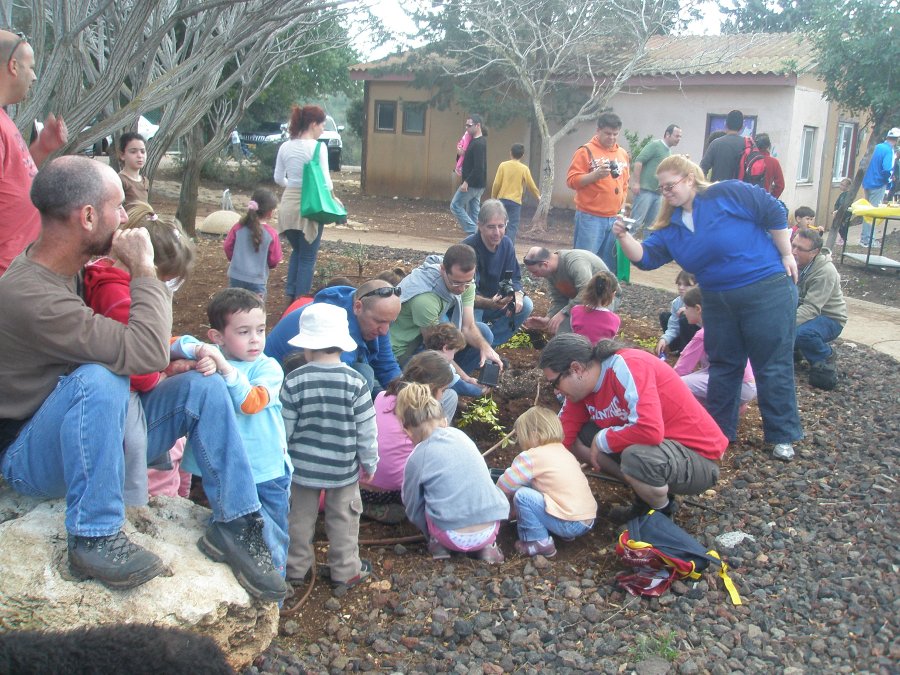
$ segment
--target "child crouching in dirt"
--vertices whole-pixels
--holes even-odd
[[[463,552],[489,563],[503,563],[504,557],[495,541],[501,521],[508,517],[509,505],[502,492],[493,484],[486,464],[474,443],[460,430],[448,427],[439,401],[434,398],[428,386],[411,382],[397,394],[395,412],[405,430],[416,445],[406,464],[401,494],[408,518],[429,538],[428,549],[435,560],[449,559],[451,551]]]
[[[564,436],[562,426],[557,415],[544,407],[532,407],[517,419],[514,426],[519,446],[522,450],[496,484],[511,500],[518,515],[517,524],[519,539],[515,544],[517,552],[531,556],[540,555],[551,557],[557,553],[552,533],[569,540],[587,533],[593,527],[597,506],[586,477],[574,455],[561,444]]]

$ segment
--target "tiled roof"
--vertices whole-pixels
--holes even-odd
[[[647,54],[633,74],[646,76],[659,75],[756,74],[803,73],[815,69],[814,51],[807,45],[802,44],[799,34],[783,33],[745,34],[695,36],[691,35],[675,36],[655,36],[649,41]],[[412,52],[391,55],[371,63],[359,63],[350,67],[351,72],[363,73],[387,67],[396,68],[406,62]]]
[[[652,75],[748,74],[803,73],[812,70],[816,64],[813,51],[808,45],[803,45],[798,34],[782,33],[759,33],[703,36],[654,36],[649,42],[647,55],[640,63],[635,74]]]

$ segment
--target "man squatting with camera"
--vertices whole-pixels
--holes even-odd
[[[587,250],[599,256],[610,270],[616,270],[615,238],[612,232],[612,226],[626,199],[629,180],[629,157],[627,152],[616,143],[622,124],[621,119],[614,113],[608,112],[600,115],[597,122],[597,131],[590,141],[576,150],[567,174],[566,184],[575,191],[575,226],[573,248]]]
[[[533,310],[532,300],[524,294],[521,284],[521,273],[512,241],[506,236],[507,212],[502,202],[497,199],[488,199],[482,205],[478,217],[477,232],[460,242],[473,248],[477,258],[475,279],[476,291],[474,302],[476,320],[488,325],[493,335],[492,343],[495,347],[505,343],[529,317]]]

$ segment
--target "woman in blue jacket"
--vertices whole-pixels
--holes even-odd
[[[663,160],[656,171],[664,201],[650,237],[639,243],[628,232],[620,219],[613,229],[626,256],[641,269],[654,269],[674,260],[685,270],[694,274],[703,292],[707,350],[710,361],[707,408],[729,440],[736,438],[742,376],[748,357],[758,380],[758,400],[766,443],[774,444],[773,455],[787,462],[794,457],[793,442],[803,438],[798,412],[793,371],[793,351],[797,297],[797,264],[792,256],[785,212],[779,203],[762,189],[734,179],[711,184],[705,181],[701,168],[682,155],[673,155]]]

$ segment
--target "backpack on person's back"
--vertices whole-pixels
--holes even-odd
[[[765,188],[765,173],[766,167],[765,156],[759,149],[751,138],[745,137],[745,147],[740,159],[738,174],[738,179],[751,184]]]

